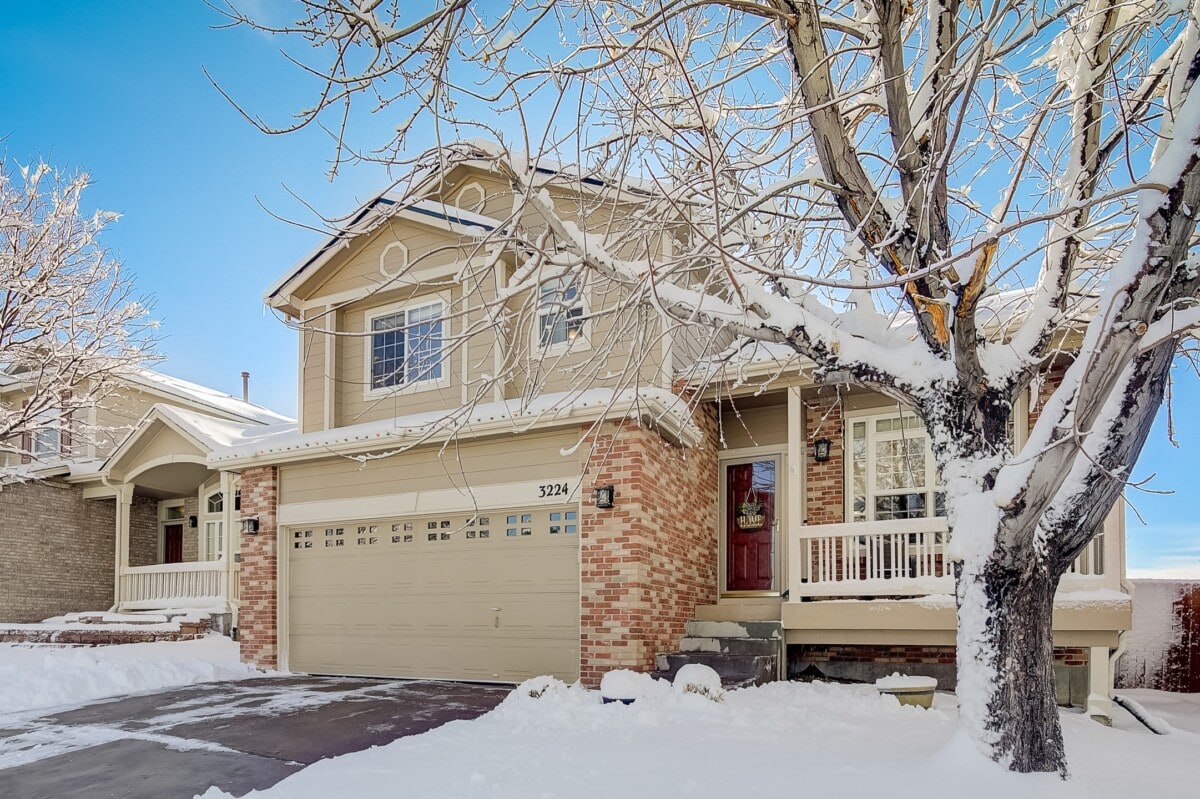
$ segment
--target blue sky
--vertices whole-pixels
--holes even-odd
[[[141,291],[155,297],[155,315],[162,323],[162,371],[237,394],[242,369],[252,372],[252,398],[288,414],[295,411],[295,334],[262,308],[261,291],[316,242],[315,233],[274,219],[263,207],[287,218],[314,221],[290,190],[330,216],[346,212],[381,188],[388,178],[379,167],[351,169],[329,183],[325,174],[332,149],[328,138],[316,128],[289,136],[266,136],[249,126],[207,81],[202,66],[248,108],[277,123],[312,100],[308,88],[282,61],[271,38],[248,30],[212,30],[222,19],[199,0],[153,3],[130,0],[95,2],[28,3],[6,8],[0,27],[0,84],[5,87],[4,111],[0,116],[0,151],[21,164],[44,158],[55,166],[89,171],[95,183],[87,198],[94,206],[122,213],[105,241],[122,258]],[[1175,493],[1163,496],[1132,491],[1130,497],[1148,524],[1128,517],[1129,568],[1135,574],[1164,570],[1200,576],[1200,519],[1191,504],[1196,493],[1190,482],[1200,465],[1200,385],[1181,368],[1175,408],[1175,448],[1167,441],[1161,417],[1135,473],[1138,478],[1158,474],[1149,487]]]

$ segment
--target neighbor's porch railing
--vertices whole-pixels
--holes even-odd
[[[809,597],[917,596],[954,593],[953,570],[945,555],[949,534],[946,518],[929,518],[807,526],[792,532],[789,548],[790,601]],[[1105,533],[1101,533],[1092,540],[1063,577],[1060,587],[1075,589],[1096,586],[1097,579],[1104,576],[1104,547]]]
[[[125,568],[120,575],[118,605],[122,609],[159,609],[169,607],[213,607],[226,605],[230,597],[229,588],[228,565],[224,560],[165,564]]]

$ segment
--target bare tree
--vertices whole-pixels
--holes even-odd
[[[1200,33],[1197,4],[1076,0],[1034,2],[734,0],[643,3],[539,0],[496,7],[446,0],[416,10],[400,1],[299,0],[299,22],[275,26],[226,8],[233,24],[251,24],[283,36],[288,55],[319,83],[318,100],[289,124],[271,133],[322,123],[337,142],[333,172],[347,161],[413,165],[405,149],[418,132],[437,136],[433,160],[488,159],[505,174],[520,202],[489,236],[523,254],[512,288],[548,264],[608,285],[712,342],[736,342],[724,355],[733,370],[737,351],[756,344],[785,348],[814,363],[814,379],[870,387],[912,407],[925,422],[946,490],[957,578],[959,699],[963,722],[986,754],[1016,771],[1067,771],[1054,695],[1051,619],[1055,587],[1123,490],[1163,397],[1174,355],[1200,320],[1196,211],[1200,202]],[[636,224],[597,232],[583,229],[547,192],[556,182],[609,186],[613,204],[637,196]],[[1065,352],[1070,362],[1020,451],[1015,451],[1010,419],[1018,396]],[[391,114],[395,137],[360,148],[350,135],[365,112]],[[507,145],[451,144],[477,134]],[[576,164],[574,170],[537,168],[551,158]],[[671,247],[638,249],[655,236],[670,237]]]
[[[116,214],[99,211],[86,215],[79,206],[90,179],[86,174],[64,176],[44,164],[21,168],[0,160],[0,386],[7,400],[0,404],[0,452],[15,456],[15,462],[40,463],[51,453],[56,460],[87,442],[87,421],[78,411],[92,405],[113,389],[115,377],[150,358],[152,343],[146,305],[132,296],[132,285],[121,271],[121,266],[97,240]],[[41,447],[40,436],[53,435],[53,447]]]

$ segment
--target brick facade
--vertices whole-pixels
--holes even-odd
[[[0,489],[0,620],[8,622],[31,622],[66,613],[84,610],[106,610],[113,605],[114,576],[115,503],[113,499],[85,500],[81,488],[54,481],[8,484]]]
[[[160,531],[158,517],[158,502],[151,497],[133,496],[130,512],[129,549],[129,565],[134,567],[157,564],[159,560],[159,541]]]
[[[258,535],[242,535],[236,530],[229,533],[241,536],[240,602],[238,628],[242,660],[266,669],[278,666],[277,591],[277,559],[278,555],[276,514],[277,510],[278,470],[275,466],[246,468],[242,473],[240,517],[257,516],[259,521]]]
[[[844,457],[843,408],[840,396],[834,387],[826,387],[804,397],[804,458],[807,488],[805,521],[809,526],[844,522]],[[814,442],[823,438],[831,441],[830,460],[818,463],[811,456]]]
[[[717,465],[715,408],[707,407],[696,416],[704,438],[696,447],[681,449],[668,444],[655,433],[632,422],[606,425],[581,448],[589,457],[583,486],[612,485],[616,488],[615,508],[600,511],[585,497],[581,523],[581,679],[586,684],[596,685],[604,671],[621,667],[651,671],[656,653],[674,649],[697,605],[715,602],[717,581]]]

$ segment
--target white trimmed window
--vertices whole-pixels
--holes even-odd
[[[537,323],[537,342],[541,348],[567,347],[584,335],[584,310],[582,292],[578,277],[564,276],[542,283],[539,288]]]
[[[847,417],[847,482],[850,487],[847,512],[852,521],[880,521],[945,515],[945,495],[939,480],[927,433],[919,418],[912,413],[893,413]]]
[[[368,318],[371,335],[368,340],[369,390],[373,391],[442,380],[444,368],[442,363],[444,302],[439,300],[386,311]]]
[[[224,498],[222,492],[216,492],[206,497],[203,508],[203,520],[199,538],[199,547],[198,558],[202,561],[212,561],[220,558],[224,542]]]
[[[29,449],[33,456],[38,459],[53,458],[63,453],[63,443],[61,425],[61,415],[57,409],[49,409],[40,414],[34,421],[29,440]]]

